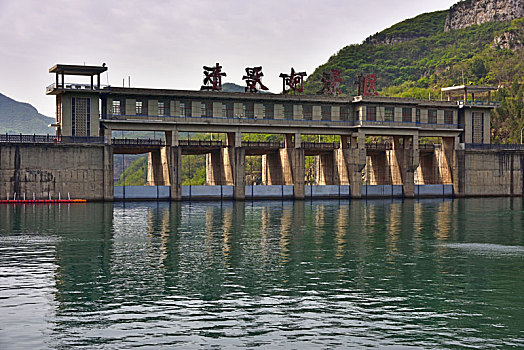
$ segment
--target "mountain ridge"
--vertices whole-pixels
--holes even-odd
[[[480,24],[474,24],[475,18],[464,18],[464,28],[445,30],[445,24],[451,10],[439,11],[427,13],[405,20],[369,37],[360,44],[352,44],[341,49],[316,69],[308,78],[305,84],[305,93],[316,93],[322,86],[321,80],[323,73],[332,70],[339,70],[342,81],[340,87],[343,94],[351,96],[357,94],[355,81],[360,74],[377,74],[377,85],[380,95],[393,97],[440,98],[440,87],[467,84],[500,86],[499,92],[492,95],[492,98],[501,102],[501,107],[492,113],[492,139],[496,142],[520,142],[519,130],[524,126],[524,36],[524,17],[520,15],[521,0],[468,0],[454,5],[450,8],[463,8],[466,14],[471,7],[473,13],[483,4],[495,2],[506,7],[504,11],[518,17],[508,21],[506,15],[484,17],[486,21]]]
[[[30,134],[54,134],[54,129],[48,127],[48,125],[54,122],[54,118],[51,118],[39,113],[35,107],[28,103],[17,101],[1,93],[0,94],[0,133],[19,134],[17,133]]]

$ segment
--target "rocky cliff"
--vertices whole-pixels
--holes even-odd
[[[499,21],[505,21],[512,20],[517,18],[524,17],[524,0],[466,0],[453,5],[450,9],[447,16],[444,30],[447,31],[454,29],[461,29],[473,25],[477,25],[488,22]]]

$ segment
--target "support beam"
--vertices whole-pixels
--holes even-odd
[[[182,181],[182,172],[181,161],[182,159],[181,148],[177,146],[175,147],[168,147],[168,167],[170,182],[170,190],[171,200],[178,201],[182,200],[182,189],[181,185]]]
[[[165,133],[165,141],[167,146],[175,146],[175,147],[179,145],[179,135],[177,130],[166,130]]]
[[[242,136],[241,132],[230,132],[226,133],[226,146],[231,147],[241,147],[241,136]]]
[[[361,198],[362,172],[366,164],[365,132],[360,131],[355,136],[355,134],[351,136],[351,142],[350,147],[348,150],[349,159],[348,162],[349,179],[351,192],[351,198]]]
[[[305,199],[305,156],[304,149],[296,147],[300,145],[300,134],[286,134],[285,144],[285,148],[279,151],[280,155],[282,172],[283,184],[288,185],[294,185],[294,199]]]
[[[379,151],[367,157],[366,183],[370,185],[388,185],[392,184],[391,177],[390,169],[387,151]]]
[[[262,185],[283,185],[283,172],[281,158],[279,151],[278,153],[271,153],[262,155]]]
[[[169,180],[169,171],[167,155],[167,147],[164,147],[159,150],[148,153],[148,161],[147,184],[149,186],[161,186],[170,185]]]
[[[418,135],[406,135],[402,137],[402,144],[401,141],[401,136],[394,136],[393,139],[392,162],[391,171],[394,184],[400,180],[403,187],[404,197],[413,199],[415,191],[414,174],[419,164]],[[395,174],[399,174],[400,179],[396,178]]]
[[[220,185],[225,185],[224,177],[225,179],[224,171],[224,167],[223,169],[224,163],[222,157],[223,153],[219,150],[206,153],[206,181],[207,185],[214,185],[212,186]]]
[[[417,170],[416,174],[417,184],[437,184],[442,183],[440,179],[438,158],[440,155],[440,153],[435,152],[429,153],[420,156],[420,164]]]
[[[342,148],[334,150],[333,154],[335,165],[335,169],[336,173],[334,178],[335,184],[342,185],[350,185],[350,172],[349,167],[350,153],[350,149],[346,148]]]
[[[442,137],[442,146],[441,155],[439,158],[440,162],[439,167],[439,171],[442,184],[454,184],[453,168],[454,170],[455,138],[451,137]]]
[[[222,149],[223,168],[225,184],[234,186],[233,195],[235,200],[245,200],[245,149],[242,147],[237,147],[229,146]]]
[[[317,157],[319,173],[317,175],[317,179],[318,185],[335,185],[335,177],[336,173],[335,166],[336,164],[334,159],[335,157],[335,151],[330,153],[322,154]]]
[[[114,169],[113,154],[113,150],[112,146],[106,145],[104,146],[103,173],[103,201],[113,201],[114,197]]]
[[[103,134],[102,136],[104,137],[104,143],[108,145],[111,145],[112,143],[112,130],[110,127],[106,126],[101,129],[101,130]]]

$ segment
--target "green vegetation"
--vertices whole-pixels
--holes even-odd
[[[500,91],[493,98],[502,102],[501,108],[496,111],[492,121],[492,134],[495,142],[520,142],[520,129],[524,124],[522,120],[522,86],[524,82],[524,18],[506,22],[492,22],[447,32],[443,30],[446,11],[440,11],[421,15],[397,24],[366,39],[363,44],[347,46],[331,57],[328,62],[317,68],[307,81],[305,89],[307,93],[314,93],[320,89],[320,79],[322,72],[332,69],[340,69],[342,80],[341,89],[344,94],[353,95],[357,94],[355,82],[357,76],[361,73],[377,73],[377,85],[382,96],[440,99],[440,87],[465,84],[502,86]],[[504,35],[513,41],[510,48],[500,47],[494,44],[495,39]]]
[[[422,14],[413,18],[398,23],[387,29],[386,29],[381,32],[369,37],[365,41],[365,43],[371,43],[384,42],[389,39],[400,38],[409,38],[426,37],[440,33],[443,29],[448,11],[446,10],[435,12]]]
[[[206,155],[187,155],[182,157],[182,162],[181,166],[182,170],[182,185],[204,185],[206,182]]]
[[[144,185],[147,183],[147,179],[148,157],[141,157],[136,160],[132,162],[130,166],[122,173],[119,179],[115,185],[120,186],[126,185],[127,186]]]

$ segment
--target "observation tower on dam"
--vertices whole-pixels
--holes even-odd
[[[278,186],[292,198],[303,199],[323,191],[329,196],[330,186],[338,186],[338,194],[358,199],[375,186],[389,186],[402,197],[416,197],[418,185],[448,185],[450,193],[460,194],[456,150],[464,149],[465,144],[490,144],[490,111],[497,106],[490,101],[490,92],[497,88],[462,86],[442,89],[447,99],[438,101],[363,95],[357,96],[253,93],[227,92],[208,90],[196,91],[105,86],[100,85],[100,76],[108,67],[57,64],[48,71],[55,74],[55,83],[47,87],[47,95],[56,95],[56,140],[91,138],[101,140],[107,149],[104,162],[110,162],[113,154],[133,154],[148,153],[148,185],[168,186],[170,200],[180,200],[185,196],[181,180],[181,161],[185,154],[206,154],[206,185],[211,189],[220,186],[221,196],[230,189],[232,198],[241,200],[247,197],[268,197]],[[261,184],[254,189],[246,187],[246,156],[261,156]],[[114,131],[147,131],[164,136],[156,141],[116,139]],[[246,134],[281,134],[283,142],[250,142],[243,139]],[[182,138],[187,133],[222,134],[222,141],[195,141]],[[305,157],[315,157],[316,171],[315,186],[308,186]],[[311,135],[336,135],[337,143],[311,142]],[[90,77],[90,84],[69,82],[70,76]],[[102,199],[113,200],[112,183],[107,185]],[[489,97],[484,103],[475,99],[475,94]],[[451,94],[461,95],[461,101],[451,101]],[[104,169],[112,168],[113,164],[105,164]]]

